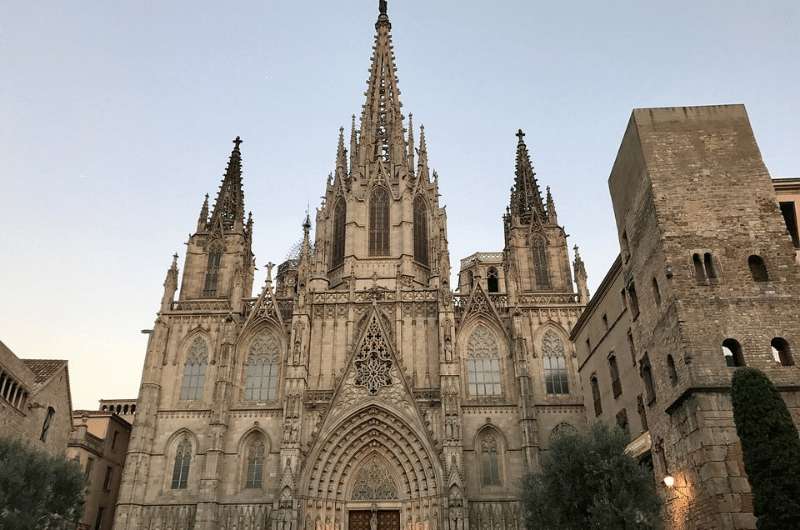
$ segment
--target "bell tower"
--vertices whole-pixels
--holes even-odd
[[[317,212],[314,275],[309,285],[312,290],[345,289],[352,284],[357,290],[374,286],[393,290],[397,286],[437,287],[448,283],[449,269],[446,234],[446,212],[439,204],[438,176],[429,169],[424,127],[419,127],[419,146],[415,143],[412,115],[408,116],[407,129],[403,113],[391,35],[392,26],[387,13],[386,1],[380,2],[369,77],[358,129],[353,115],[348,149],[345,145],[344,128],[339,129],[335,170],[328,176],[323,203]]]
[[[506,276],[508,293],[543,292],[573,293],[574,289],[570,267],[565,231],[558,223],[555,205],[549,187],[546,191],[546,202],[542,196],[524,139],[525,133],[521,129],[516,134],[518,139],[516,159],[515,182],[511,189],[510,202],[504,217],[505,252],[508,269]]]
[[[233,142],[234,146],[210,216],[208,198],[206,194],[199,216],[195,233],[191,235],[188,242],[179,300],[202,299],[229,299],[235,310],[241,303],[242,298],[252,292],[253,274],[253,256],[251,248],[253,223],[251,214],[244,221],[244,199],[242,185],[242,164],[240,147],[242,140],[237,136]]]

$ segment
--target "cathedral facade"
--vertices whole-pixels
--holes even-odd
[[[138,404],[114,527],[121,530],[236,529],[423,530],[522,529],[518,496],[521,477],[536,468],[553,435],[585,425],[582,390],[569,332],[587,301],[586,272],[576,252],[573,277],[564,229],[559,225],[552,195],[540,191],[521,130],[517,138],[516,170],[508,209],[503,217],[505,241],[502,252],[478,252],[462,260],[457,285],[452,285],[445,209],[439,202],[438,176],[429,170],[425,132],[402,114],[388,14],[381,1],[366,97],[357,128],[355,116],[348,140],[341,128],[334,171],[326,182],[323,203],[303,224],[303,241],[295,256],[276,267],[269,263],[266,282],[253,297],[255,260],[252,248],[253,220],[245,216],[240,139],[236,139],[217,198],[211,206],[206,197],[179,276],[177,255],[167,273],[160,309],[148,344]]]

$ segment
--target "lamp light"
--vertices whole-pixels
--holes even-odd
[[[671,475],[666,475],[663,480],[664,483],[666,487],[670,489],[674,487],[675,481],[674,477]]]

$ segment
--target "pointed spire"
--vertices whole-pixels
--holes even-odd
[[[409,112],[408,140],[407,143],[407,156],[409,172],[412,177],[414,176],[415,172],[415,146],[414,141],[413,118],[413,114]]]
[[[198,219],[197,228],[198,232],[206,230],[208,224],[209,202],[209,195],[205,193],[205,196]]]
[[[172,262],[170,267],[167,272],[163,286],[164,290],[161,303],[161,312],[169,311],[174,301],[174,297],[177,290],[178,280],[178,267],[177,265],[178,255],[176,252],[172,257]]]
[[[549,186],[546,186],[547,219],[550,224],[558,225],[557,215],[554,202],[552,196],[551,191]]]
[[[237,227],[241,227],[244,220],[244,200],[242,186],[242,170],[240,146],[242,141],[238,135],[233,141],[234,145],[215,203],[211,219],[212,226],[219,220],[225,230],[231,230]]]
[[[532,216],[537,216],[541,221],[547,218],[541,194],[531,162],[528,150],[524,140],[525,134],[520,128],[517,133],[518,141],[516,159],[515,182],[511,194],[511,202],[510,206],[512,215],[520,216],[523,221],[529,221]]]
[[[422,180],[429,181],[429,174],[427,150],[427,146],[424,125],[420,125],[420,146],[417,152],[419,156],[417,166],[417,179]]]
[[[337,177],[341,178],[345,178],[347,174],[347,151],[344,142],[344,128],[340,126],[339,132],[337,148],[336,171]]]
[[[391,161],[400,162],[406,157],[401,108],[395,62],[390,32],[391,26],[387,13],[386,0],[379,2],[379,16],[375,25],[376,30],[365,102],[362,108],[359,150],[359,164],[365,165],[379,161],[386,162]]]
[[[576,244],[573,249],[575,254],[573,265],[579,300],[580,303],[585,304],[589,302],[588,277],[584,263],[579,253],[579,249]]]
[[[349,175],[351,178],[355,176],[357,161],[357,153],[358,145],[357,132],[355,124],[356,117],[354,113],[351,117],[350,147],[350,153],[349,151],[350,158]]]

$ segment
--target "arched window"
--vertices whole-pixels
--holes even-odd
[[[467,377],[469,394],[473,396],[501,396],[501,384],[500,361],[497,342],[493,333],[485,325],[478,325],[472,333],[467,346]]]
[[[551,330],[547,330],[542,339],[542,351],[544,366],[544,370],[546,389],[547,394],[556,395],[569,394],[568,374],[567,372],[565,346],[563,342],[555,332]]]
[[[43,424],[40,436],[40,441],[46,442],[47,437],[53,418],[55,414],[55,409],[52,407],[48,407],[47,412]]]
[[[481,484],[484,486],[496,486],[501,484],[498,451],[498,442],[495,433],[490,431],[482,435],[480,445],[481,475]]]
[[[245,389],[245,400],[254,401],[266,401],[275,400],[277,396],[279,368],[279,357],[280,347],[277,339],[272,333],[262,332],[254,338],[250,346],[247,361],[245,367],[246,376]]]
[[[549,439],[551,444],[558,438],[562,436],[573,436],[577,434],[577,429],[569,423],[563,422],[555,426],[552,430],[550,434]]]
[[[646,352],[640,363],[640,374],[644,383],[648,406],[656,401],[656,392],[649,358]]]
[[[704,262],[705,272],[708,279],[713,283],[717,278],[717,274],[715,269],[714,260],[712,254],[708,252],[704,254]]]
[[[706,284],[706,278],[705,271],[702,259],[699,253],[694,253],[692,259],[694,268],[695,276],[697,283],[702,284]]]
[[[652,285],[654,298],[657,306],[660,306],[661,304],[662,299],[659,286],[657,279],[654,276],[652,279]]]
[[[550,281],[546,241],[542,238],[535,238],[533,245],[533,256],[536,285],[537,289],[550,289],[551,285]]]
[[[794,365],[793,357],[789,343],[784,339],[780,337],[774,337],[771,342],[771,349],[774,360],[784,366],[790,366]]]
[[[741,367],[745,365],[742,349],[740,344],[734,339],[728,338],[723,341],[722,346],[722,352],[726,362],[726,366],[731,367]]]
[[[769,281],[769,276],[763,258],[757,255],[752,255],[748,257],[748,265],[754,282],[764,282]]]
[[[335,268],[342,264],[344,260],[346,221],[346,203],[344,199],[340,197],[337,201],[334,208],[333,225],[333,232],[331,256],[331,269]]]
[[[429,265],[428,228],[428,218],[427,207],[425,201],[421,195],[417,195],[414,201],[413,209],[414,221],[414,259],[418,262],[424,265]]]
[[[592,375],[590,381],[593,400],[595,415],[599,417],[602,413],[602,404],[601,395],[599,387],[599,383],[596,375]]]
[[[620,378],[618,366],[616,356],[612,354],[608,358],[609,368],[609,372],[611,377],[612,385],[612,391],[614,398],[619,397],[622,393],[621,383]]]
[[[222,251],[219,247],[215,246],[209,250],[203,294],[203,296],[210,297],[216,296],[217,292],[218,277],[221,264],[222,255]]]
[[[390,211],[390,200],[388,190],[382,187],[376,187],[372,192],[369,205],[369,256],[385,256],[389,254]]]
[[[247,462],[246,473],[245,488],[261,488],[263,484],[263,471],[266,451],[266,447],[263,435],[259,434],[253,434],[247,444],[246,453]]]
[[[667,365],[669,377],[672,386],[676,386],[678,382],[678,375],[674,359],[672,355],[668,353],[667,358]]]
[[[488,292],[493,293],[499,292],[499,283],[498,272],[495,267],[490,267],[487,271],[487,284]]]
[[[208,355],[207,342],[200,336],[194,338],[187,355],[181,387],[180,396],[180,400],[198,400],[202,398],[203,392],[205,375],[208,359]]]
[[[190,440],[185,436],[178,444],[176,449],[173,470],[171,485],[171,489],[185,489],[187,488],[192,452],[192,446]]]

